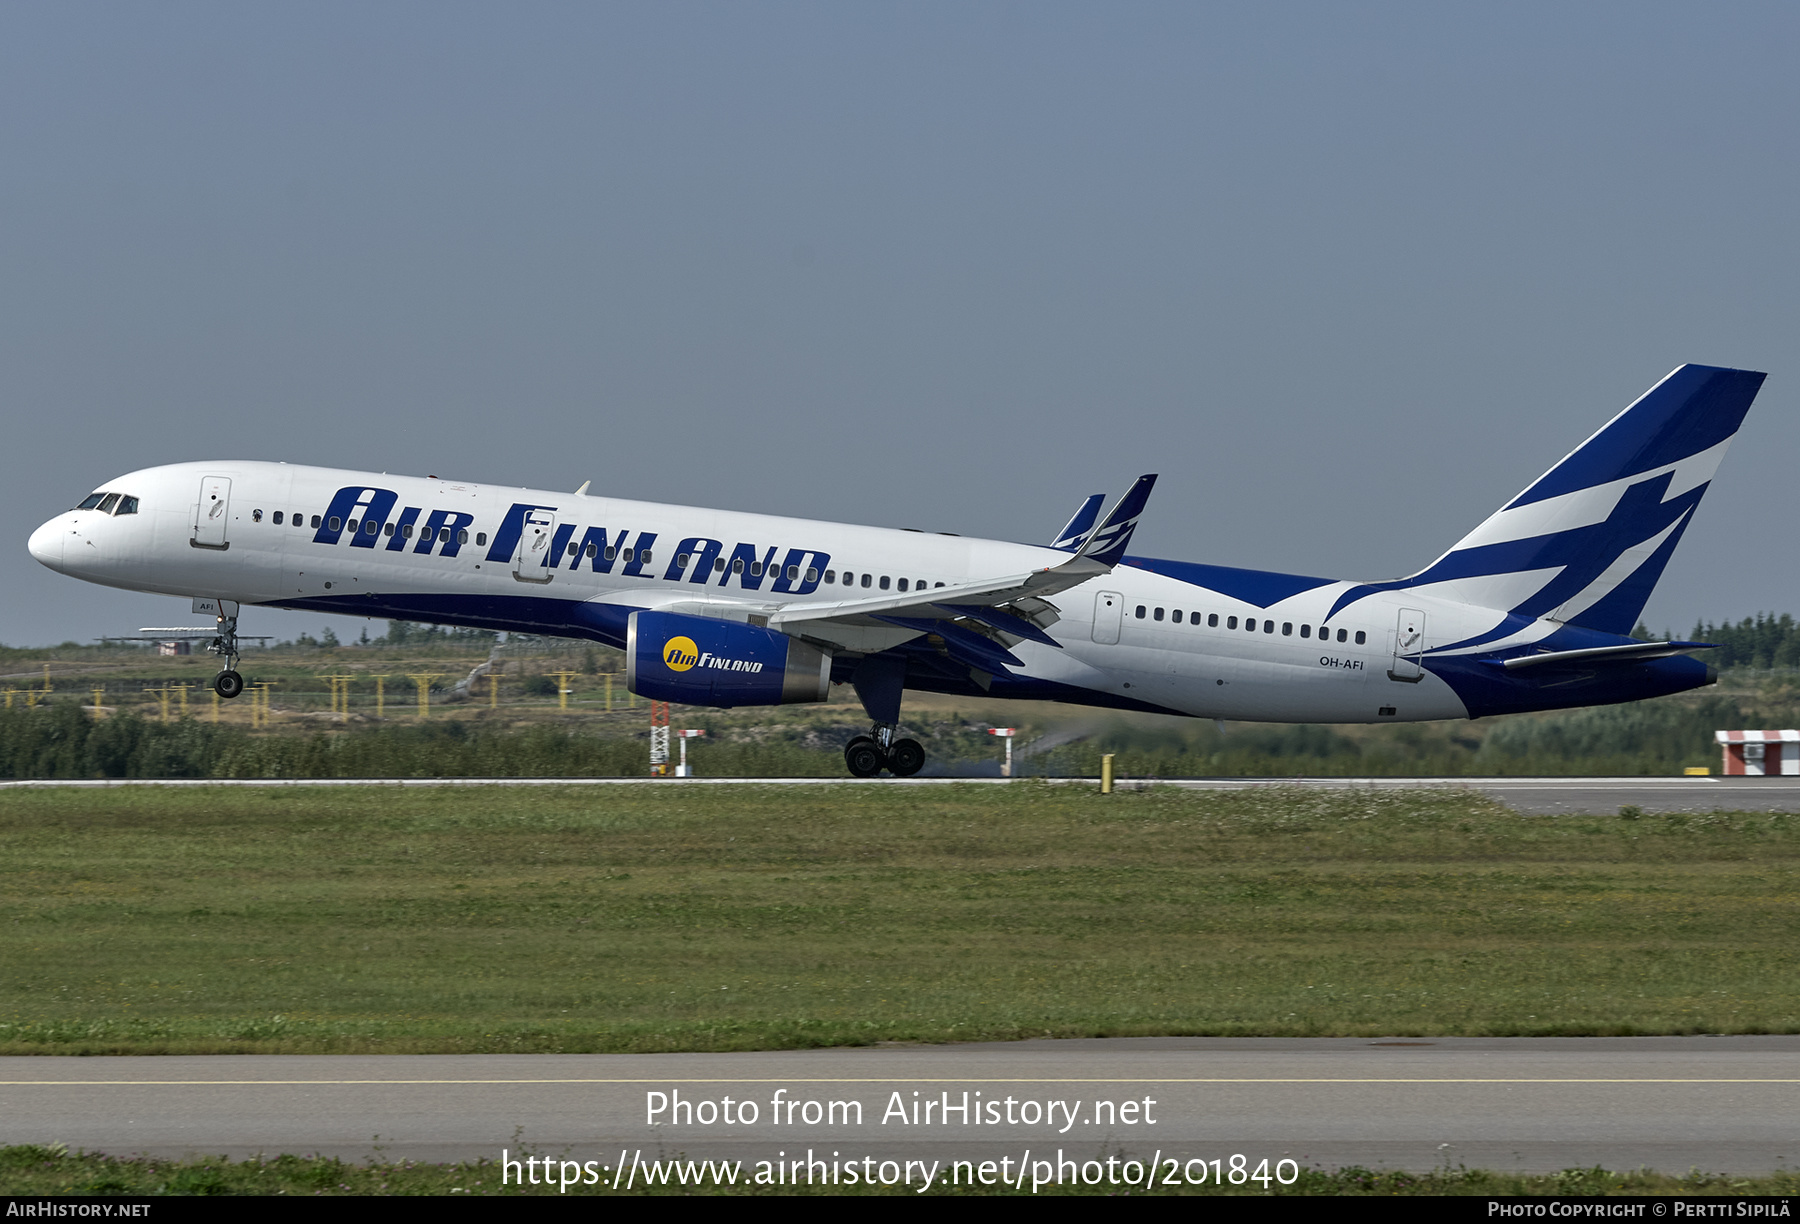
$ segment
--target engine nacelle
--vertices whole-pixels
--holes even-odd
[[[828,700],[831,660],[823,651],[782,633],[744,623],[673,613],[640,610],[629,617],[627,639],[627,686],[631,692],[652,699],[695,705],[719,707],[815,702]]]

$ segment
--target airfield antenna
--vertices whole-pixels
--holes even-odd
[[[442,677],[442,673],[409,673],[408,676],[414,681],[418,696],[418,717],[423,720],[428,717],[429,708],[428,693],[431,684]]]
[[[668,770],[670,733],[669,729],[670,707],[668,702],[652,700],[651,705],[650,771],[652,776],[667,776]]]
[[[548,673],[557,677],[559,682],[558,686],[559,706],[560,710],[566,712],[568,708],[568,697],[572,691],[569,685],[572,678],[582,673],[576,671],[565,670]]]

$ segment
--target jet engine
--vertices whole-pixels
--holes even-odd
[[[639,611],[629,617],[627,643],[627,686],[631,692],[651,699],[711,707],[819,702],[829,698],[831,656],[805,642],[760,626],[675,613]]]

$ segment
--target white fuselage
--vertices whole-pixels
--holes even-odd
[[[827,607],[891,590],[955,585],[1058,564],[1068,553],[1024,544],[443,480],[247,461],[179,464],[133,472],[102,487],[138,499],[132,515],[78,509],[54,517],[31,536],[31,552],[51,568],[92,582],[143,592],[593,638],[623,646],[623,619],[633,610],[651,609],[744,620],[799,606]],[[1128,561],[1053,598],[1055,647],[1024,639],[1010,648],[1026,666],[993,692],[1227,719],[1326,722],[1406,721],[1470,716],[1453,689],[1416,663],[1427,642],[1454,642],[1494,628],[1500,612],[1409,592],[1363,596],[1330,619],[1326,641],[1319,630],[1349,582],[1322,582],[1263,605]],[[872,626],[852,649],[877,651],[919,634],[905,629]],[[361,502],[345,506],[346,490],[363,489]]]

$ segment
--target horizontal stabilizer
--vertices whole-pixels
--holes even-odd
[[[1696,650],[1717,648],[1715,644],[1696,642],[1648,642],[1612,646],[1540,653],[1505,659],[1503,668],[1512,671],[1536,667],[1563,665],[1600,666],[1628,664],[1689,653]]]

